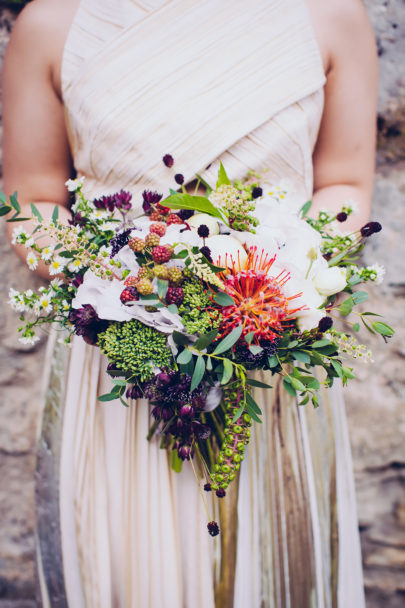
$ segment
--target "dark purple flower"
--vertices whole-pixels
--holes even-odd
[[[83,217],[80,213],[75,213],[77,214],[73,214],[71,219],[69,221],[68,219],[68,224],[74,226],[74,225],[83,226],[87,223],[87,219]]]
[[[225,497],[226,493],[224,489],[222,488],[218,488],[216,491],[216,496],[220,498],[221,498]]]
[[[209,425],[203,424],[198,421],[193,421],[192,425],[191,425],[193,433],[201,440],[205,440],[209,437],[211,433],[211,429]]]
[[[378,222],[369,222],[361,228],[360,232],[363,237],[368,237],[375,233],[379,232],[383,229],[382,228],[381,224]]]
[[[214,521],[212,521],[207,524],[208,531],[210,535],[214,537],[218,535],[220,531],[218,524]]]
[[[182,185],[184,182],[184,176],[182,174],[178,173],[179,174],[175,174],[174,178],[177,184]]]
[[[263,195],[263,191],[261,187],[254,187],[252,190],[252,198],[255,199],[260,197]]]
[[[174,161],[173,157],[169,154],[165,154],[163,157],[163,162],[166,166],[170,168],[173,166],[174,162]]]
[[[163,387],[168,385],[169,383],[170,385],[171,380],[170,376],[166,373],[164,372],[160,372],[156,377],[156,383],[158,387]]]
[[[179,217],[184,221],[188,220],[188,219],[194,215],[194,210],[182,209],[178,212]]]
[[[126,397],[129,399],[136,399],[143,398],[143,393],[141,389],[136,385],[132,385],[134,386],[129,387],[126,392]]]
[[[122,190],[114,195],[115,203],[116,208],[120,209],[129,210],[131,209],[132,205],[131,206],[132,195],[131,193],[127,191]]]
[[[331,317],[326,316],[321,318],[318,324],[318,328],[321,333],[325,332],[329,330],[332,326],[333,325],[333,321]]]
[[[100,320],[94,308],[90,304],[86,304],[81,308],[72,310],[69,315],[69,319],[74,326],[76,334],[84,337],[90,342],[94,344],[97,342],[97,337],[99,333],[107,329],[109,322],[105,320]]]
[[[104,209],[113,212],[115,207],[115,195],[106,195],[94,200],[93,202],[94,206],[98,209]]]
[[[181,418],[187,420],[191,419],[194,413],[194,409],[188,404],[181,406],[180,411],[180,413],[179,411]]]
[[[71,281],[71,285],[77,288],[83,283],[83,275],[77,274]]]
[[[212,488],[210,483],[206,483],[205,485],[204,483],[203,490],[207,492],[212,491]]]
[[[111,255],[110,253],[110,258],[112,258],[127,244],[130,239],[130,236],[132,229],[130,228],[120,233],[119,233],[111,239],[109,243],[112,248]]]
[[[152,205],[156,204],[162,199],[163,195],[158,193],[159,192],[146,190],[142,193],[143,199],[143,209],[145,213],[147,213],[151,211],[152,207]]]
[[[209,247],[205,246],[204,246],[200,248],[200,251],[210,263],[214,263],[213,262],[211,255],[211,251]]]
[[[209,235],[209,228],[205,224],[201,224],[198,228],[197,231],[198,235],[202,238],[207,238]]]
[[[178,455],[181,460],[190,460],[191,452],[191,447],[189,446],[183,445],[178,448]]]
[[[348,216],[347,213],[343,212],[341,212],[337,214],[336,218],[339,222],[343,222],[346,221]]]

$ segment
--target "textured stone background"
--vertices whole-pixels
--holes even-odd
[[[405,6],[404,0],[365,0],[377,36],[381,65],[381,80],[378,163],[372,216],[384,224],[384,232],[369,243],[365,256],[368,262],[378,261],[387,267],[386,282],[374,290],[367,308],[380,311],[397,329],[397,336],[386,346],[373,339],[368,340],[376,362],[374,366],[357,366],[359,381],[353,383],[346,397],[354,461],[368,608],[397,608],[405,606],[405,450],[404,446],[405,430],[405,340],[403,319],[405,308],[405,240],[401,236],[405,220]],[[0,440],[0,608],[31,608],[35,607],[34,594],[34,448],[40,400],[39,396],[45,344],[40,344],[33,350],[23,349],[15,339],[16,317],[8,308],[0,305],[0,385],[1,389]],[[10,252],[1,225],[0,246],[0,302],[4,304],[9,286],[34,285],[33,275],[19,263]],[[0,64],[15,15],[5,8],[0,8]]]

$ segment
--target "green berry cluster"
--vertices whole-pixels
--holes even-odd
[[[186,329],[189,334],[194,334],[198,333],[203,334],[219,327],[222,318],[218,311],[214,310],[208,310],[211,305],[210,299],[208,295],[205,291],[200,280],[188,280],[183,283],[184,298],[182,303],[179,308],[179,313],[182,317],[182,321]]]
[[[100,333],[98,337],[98,343],[102,352],[106,355],[109,361],[113,363],[120,369],[136,376],[141,381],[149,380],[154,376],[153,367],[170,367],[172,363],[172,357],[166,343],[166,336],[153,328],[145,325],[135,319],[124,323],[112,322],[106,331]]]
[[[215,490],[221,488],[225,490],[234,479],[243,459],[246,446],[249,442],[251,434],[252,418],[246,413],[243,414],[233,423],[234,414],[240,406],[237,389],[225,391],[224,398],[226,408],[225,425],[225,433],[223,442],[216,463],[213,468],[212,476],[212,489]]]
[[[254,232],[253,228],[258,225],[258,220],[251,214],[255,211],[256,203],[251,197],[251,189],[238,190],[237,188],[227,185],[221,185],[210,197],[210,199],[221,205],[227,210],[231,227],[236,230]]]

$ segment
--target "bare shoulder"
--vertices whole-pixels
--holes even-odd
[[[13,62],[29,63],[45,73],[49,74],[56,87],[59,87],[58,77],[65,41],[72,21],[80,0],[37,0],[32,0],[22,11],[18,17],[14,26],[7,52]]]
[[[318,0],[306,0],[320,48],[328,71],[355,50],[357,55],[374,58],[376,45],[372,27],[362,0]]]

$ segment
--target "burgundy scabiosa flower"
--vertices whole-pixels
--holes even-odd
[[[214,537],[218,535],[220,531],[219,527],[217,522],[213,521],[212,521],[207,524],[207,528],[210,535]]]
[[[110,240],[110,244],[112,249],[110,256],[112,258],[126,245],[127,245],[130,239],[130,236],[132,229],[130,228],[118,234]]]
[[[70,322],[74,325],[75,331],[76,334],[82,336],[94,345],[97,341],[98,332],[99,333],[107,329],[109,323],[108,321],[99,319],[95,310],[90,304],[86,304],[79,309],[75,309],[70,312],[69,317]]]
[[[77,288],[83,283],[83,275],[77,274],[76,274],[74,278],[71,281],[71,285]]]
[[[107,210],[112,213],[114,211],[115,207],[115,195],[106,195],[94,200],[93,202],[94,206],[98,209],[102,209]]]
[[[263,195],[263,191],[261,187],[254,187],[252,190],[252,198],[255,199],[260,197]]]
[[[318,327],[319,331],[323,333],[327,331],[332,327],[333,323],[333,321],[331,317],[326,316],[321,318],[318,324]]]
[[[80,213],[72,214],[72,218],[68,220],[68,224],[74,226],[83,226],[87,223],[87,219],[83,217]]]
[[[174,178],[177,184],[182,185],[184,182],[184,176],[182,174],[178,173],[179,174],[175,174]]]
[[[347,213],[343,212],[339,212],[336,217],[337,221],[342,222],[346,221],[348,216]]]
[[[209,228],[205,224],[201,224],[198,228],[197,230],[198,236],[200,236],[202,238],[207,238],[209,235]]]
[[[132,198],[132,194],[131,193],[127,191],[121,190],[121,191],[115,194],[114,196],[115,204],[116,208],[126,210],[130,210],[132,206],[131,202]]]
[[[152,206],[155,205],[162,199],[163,195],[158,193],[159,192],[146,190],[142,193],[143,201],[143,209],[145,213],[149,213],[152,209]]]

